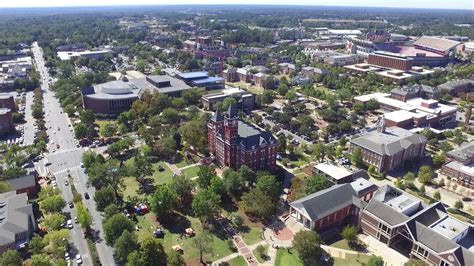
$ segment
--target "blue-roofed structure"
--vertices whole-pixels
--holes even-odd
[[[193,72],[181,73],[177,75],[178,78],[182,80],[187,84],[192,87],[203,87],[207,89],[208,90],[220,89],[224,89],[224,79],[220,77],[209,77],[208,73],[204,71],[199,71],[201,72]]]

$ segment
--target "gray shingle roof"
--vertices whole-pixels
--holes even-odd
[[[402,128],[396,127],[385,128],[385,132],[372,131],[355,139],[352,139],[351,142],[357,145],[381,155],[391,155],[396,154],[401,151],[409,147],[410,145],[423,143],[427,141],[425,137],[421,135],[413,133],[409,131]]]
[[[36,185],[36,180],[34,176],[32,175],[28,175],[26,176],[8,180],[5,182],[9,183],[10,186],[10,190],[14,190],[14,191],[18,190],[32,187]]]
[[[415,220],[410,220],[412,221],[407,222],[407,227],[416,241],[417,241],[428,247],[438,253],[444,252],[449,250],[453,250],[459,246],[446,238],[441,236],[437,232],[430,228]]]
[[[33,217],[33,211],[32,207],[28,202],[28,198],[25,192],[17,195],[15,191],[0,194],[0,246],[6,245],[16,241],[15,234],[21,233],[29,230],[29,219]]]
[[[297,200],[290,203],[289,205],[299,209],[303,208],[307,213],[312,221],[322,218],[330,214],[347,206],[354,204],[357,206],[362,207],[364,203],[358,198],[356,193],[350,184],[339,184],[312,194]]]

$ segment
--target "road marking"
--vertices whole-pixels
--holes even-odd
[[[76,166],[72,167],[65,169],[60,170],[53,173],[53,175],[56,175],[64,173],[70,171],[76,170],[82,168],[79,166]]]

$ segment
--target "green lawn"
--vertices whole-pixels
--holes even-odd
[[[200,166],[195,166],[187,168],[183,170],[182,169],[182,174],[183,173],[185,177],[190,178],[196,177],[198,175],[199,167]]]
[[[199,257],[199,252],[194,244],[193,238],[181,237],[181,233],[183,233],[186,228],[191,227],[195,230],[196,234],[200,234],[202,231],[202,227],[201,223],[198,219],[188,216],[179,216],[174,223],[164,228],[165,234],[164,238],[159,240],[163,245],[167,253],[174,246],[180,244],[184,251],[183,255],[185,260],[190,261]],[[232,252],[225,240],[220,238],[213,234],[211,234],[213,241],[211,246],[212,254],[205,255],[205,259],[213,261],[231,254]],[[153,221],[154,214],[149,213],[144,216],[137,216],[139,228],[138,235],[137,233],[139,241],[143,241],[144,238],[148,236],[153,236],[154,229],[158,228],[159,224]]]
[[[370,256],[361,254],[357,255],[351,254],[346,254],[346,258],[345,259],[339,258],[334,258],[334,265],[344,265],[353,266],[366,265],[370,258]]]
[[[139,184],[134,177],[125,177],[124,180],[124,184],[125,188],[123,192],[123,195],[125,199],[129,196],[136,196],[139,185]]]
[[[241,232],[241,234],[245,243],[248,245],[252,245],[261,241],[262,241],[261,236],[260,238],[261,234],[262,231],[260,227],[249,227],[249,231],[244,233],[245,232]]]
[[[341,240],[340,240],[330,245],[331,246],[337,248],[348,250],[352,250],[351,249],[348,244],[347,240],[343,240],[345,239]]]
[[[178,168],[180,168],[190,165],[184,158],[182,160],[176,163],[175,163]]]
[[[297,252],[292,249],[291,248],[289,253],[286,249],[279,249],[276,255],[275,266],[285,266],[289,265],[294,266],[300,266],[304,265],[300,262],[298,257],[296,253]]]
[[[246,266],[247,264],[247,263],[244,258],[245,257],[239,256],[237,257],[236,257],[228,261],[228,265],[233,266]]]
[[[158,184],[163,184],[171,182],[173,173],[172,172],[166,165],[164,162],[160,162],[153,164],[153,169],[154,171],[153,176],[154,181],[155,179],[155,184],[160,185]],[[164,171],[158,171],[160,165]]]
[[[254,255],[257,259],[259,263],[264,263],[265,261],[265,259],[260,256],[256,250],[254,250],[253,253]],[[270,246],[266,245],[263,245],[265,251],[264,254],[267,255],[268,253],[268,247]]]

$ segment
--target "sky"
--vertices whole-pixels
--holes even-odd
[[[358,6],[381,7],[398,7],[421,8],[459,9],[474,9],[474,0],[330,0],[332,1],[324,0],[225,0],[227,1],[219,0],[24,0],[18,1],[4,0],[0,0],[0,7],[51,7],[74,6],[103,6],[126,5],[165,5],[188,4],[271,4],[276,5],[280,4],[299,5],[319,5],[342,6]]]

